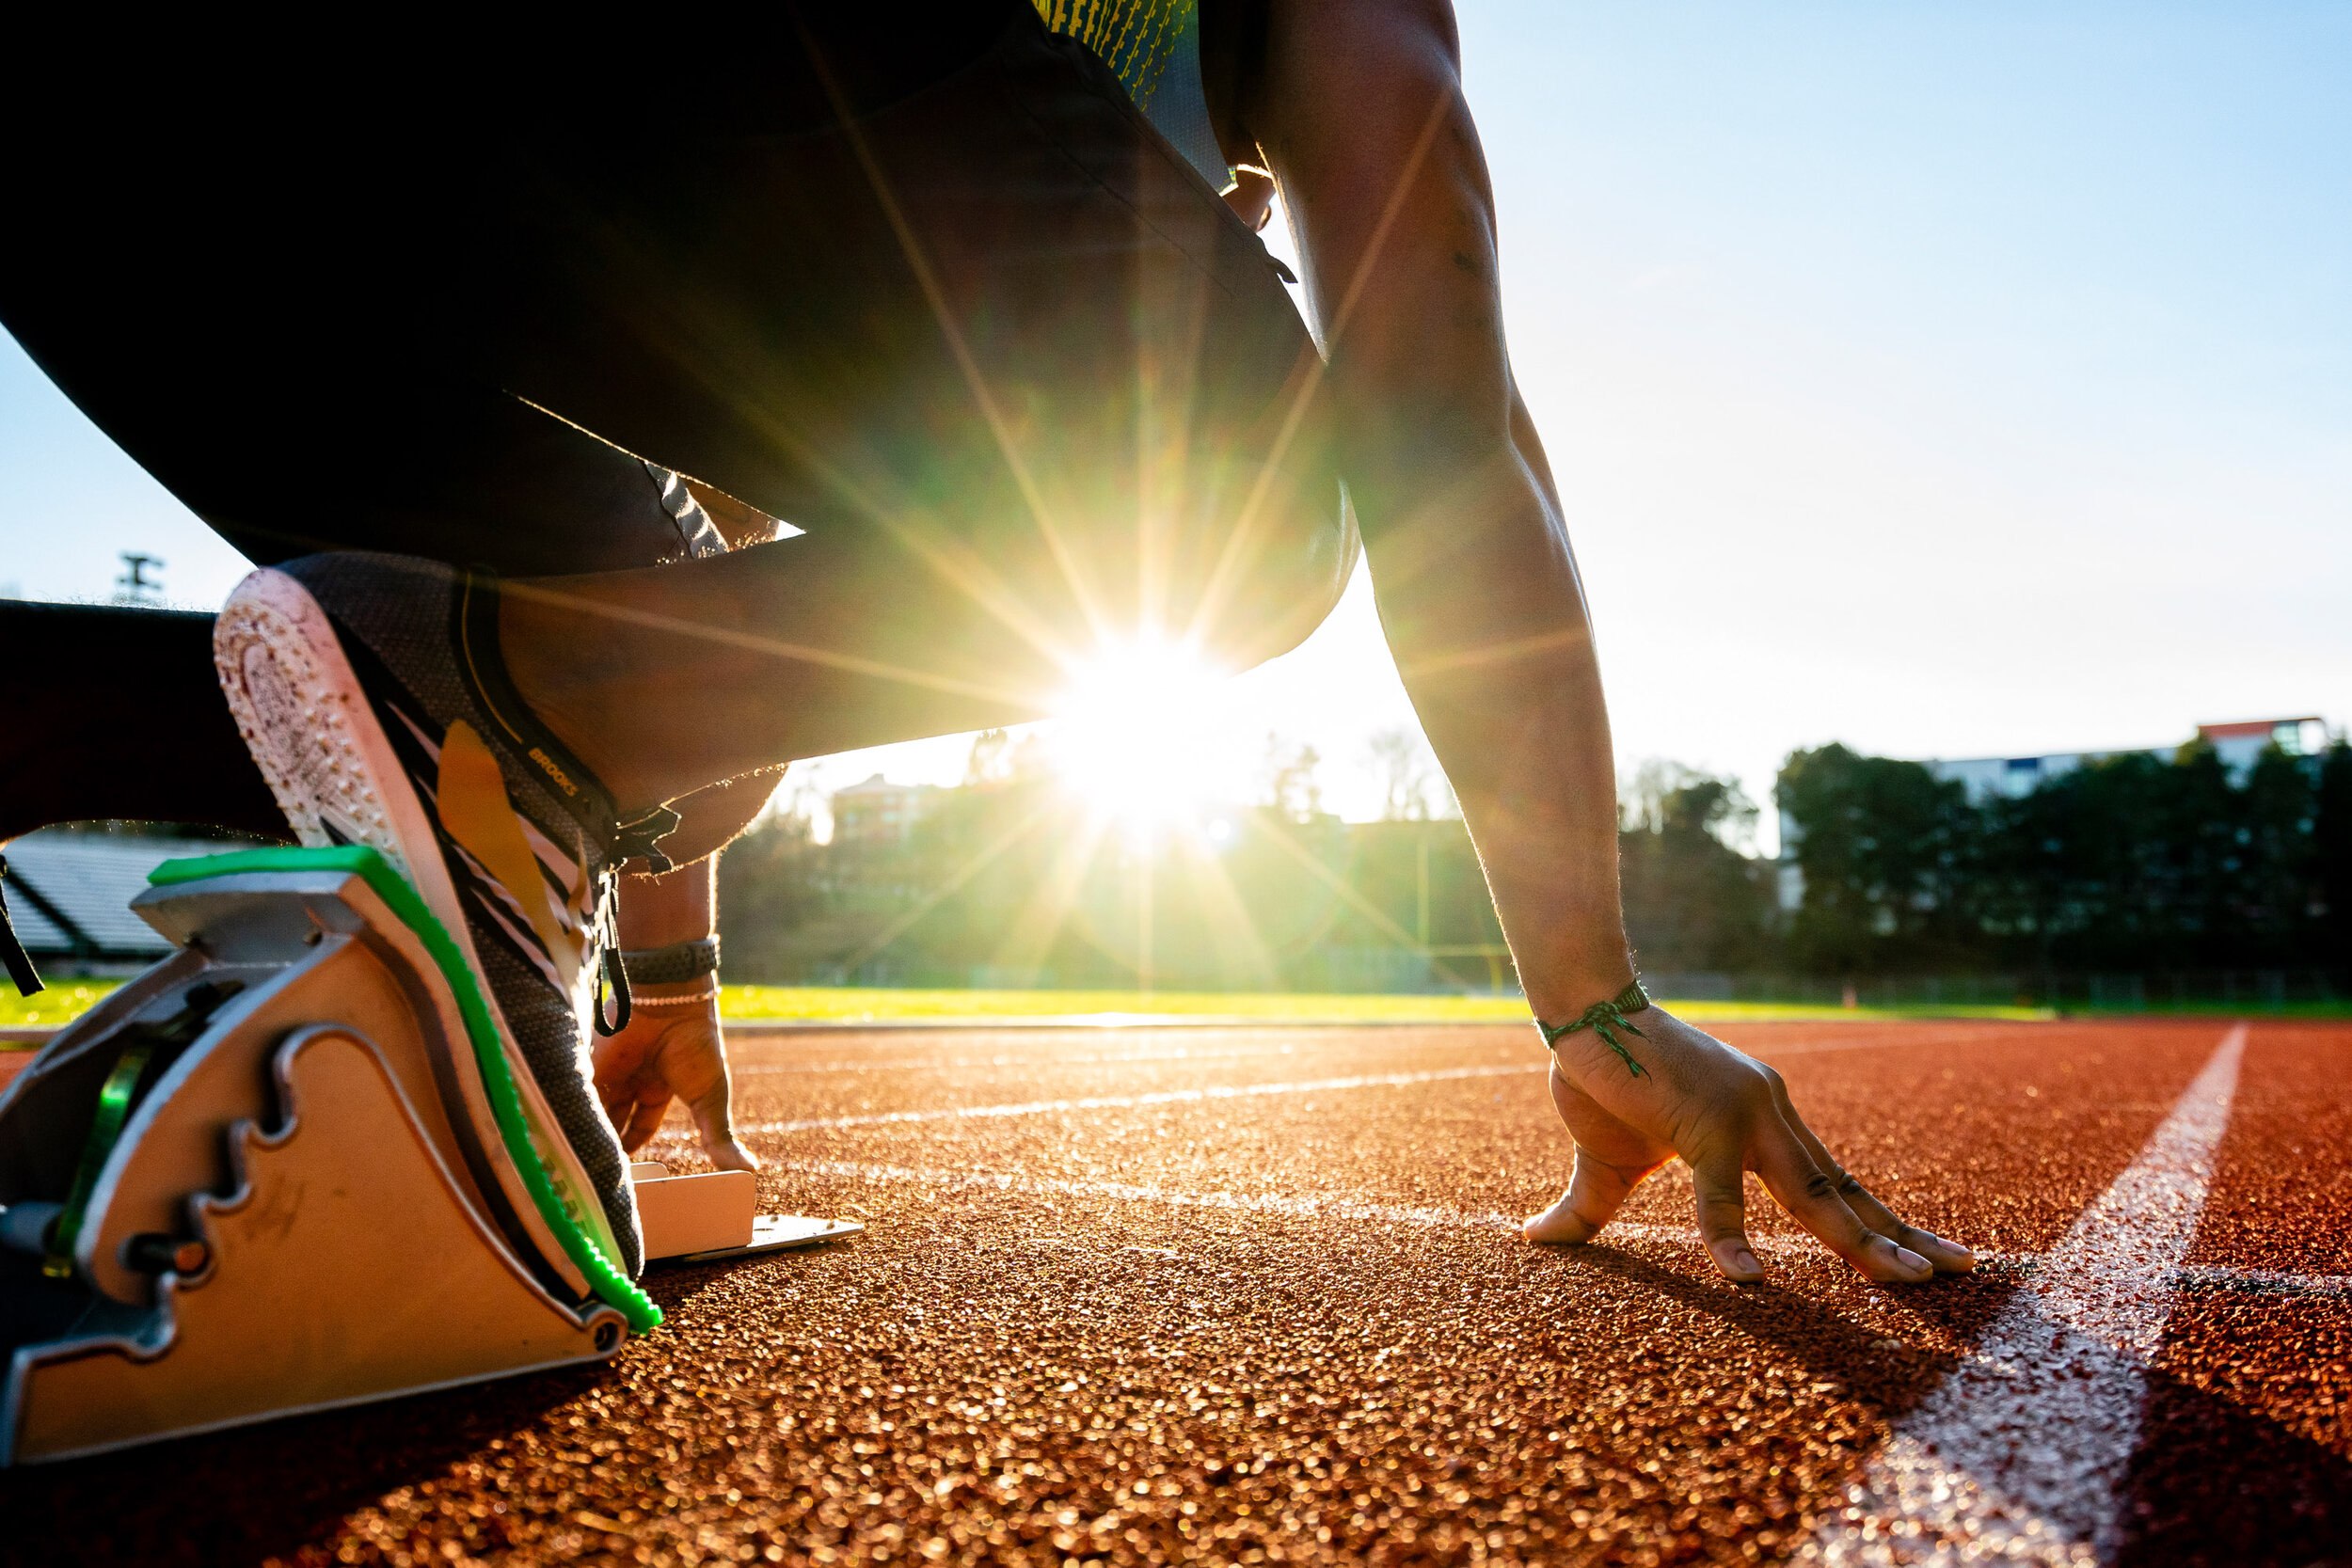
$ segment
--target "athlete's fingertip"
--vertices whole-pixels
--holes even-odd
[[[1883,1235],[1869,1237],[1863,1253],[1866,1272],[1880,1283],[1910,1283],[1929,1277],[1932,1273],[1932,1267],[1926,1259]]]
[[[1709,1251],[1720,1271],[1735,1283],[1746,1284],[1760,1281],[1764,1273],[1762,1266],[1748,1243],[1742,1238],[1731,1237],[1709,1243]]]
[[[1561,1200],[1549,1209],[1527,1218],[1520,1226],[1523,1238],[1534,1244],[1579,1245],[1588,1242],[1600,1228],[1574,1211],[1569,1195],[1564,1195]]]
[[[1939,1271],[1950,1273],[1965,1273],[1973,1271],[1978,1261],[1977,1256],[1970,1247],[1924,1231],[1915,1233],[1919,1239],[1919,1250],[1926,1255]]]

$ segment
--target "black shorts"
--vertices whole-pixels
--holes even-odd
[[[1270,594],[1333,593],[1353,549],[1314,399],[1317,356],[1264,248],[1135,109],[1102,61],[1043,29],[1026,0],[930,7],[766,8],[761,23],[550,38],[519,27],[307,47],[277,28],[212,20],[128,44],[104,19],[20,50],[53,86],[0,104],[14,234],[0,251],[0,319],[72,399],[199,515],[259,562],[331,547],[385,548],[531,576],[619,569],[675,559],[683,542],[645,465],[676,471],[807,531],[849,531],[930,561],[947,548],[1014,582],[1049,570],[1078,578],[1114,613],[1159,613],[1243,569]]]

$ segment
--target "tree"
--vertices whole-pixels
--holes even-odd
[[[1264,768],[1264,804],[1285,818],[1297,823],[1310,823],[1322,814],[1321,789],[1315,775],[1322,758],[1311,745],[1289,741],[1278,735],[1269,733]]]
[[[1740,853],[1732,843],[1751,838],[1757,809],[1736,782],[1655,760],[1638,770],[1621,810],[1621,881],[1629,938],[1642,964],[1659,970],[1744,970],[1768,966],[1776,955],[1772,931],[1772,866]]]
[[[2280,965],[2309,958],[2315,890],[2314,774],[2311,760],[2267,750],[2237,783],[2210,745],[2192,742],[2169,762],[2138,752],[2092,761],[2016,799],[1986,806],[1979,907],[1985,936],[2002,963],[2059,971]]]
[[[1858,755],[1840,744],[1791,753],[1779,776],[1775,797],[1792,831],[1794,857],[1804,881],[1804,900],[1788,929],[1792,957],[1813,972],[1856,974],[1966,964],[1980,950],[1979,931],[1968,900],[1981,822],[1959,783],[1937,780],[1922,764]]]
[[[1000,780],[1009,775],[1011,759],[1010,736],[1004,728],[991,728],[975,736],[969,754],[963,783],[968,786]]]
[[[1381,820],[1426,820],[1433,815],[1430,808],[1431,784],[1440,778],[1422,735],[1410,726],[1396,726],[1375,732],[1369,738],[1367,749],[1372,766],[1383,787]]]
[[[822,917],[828,904],[826,847],[815,843],[810,818],[797,797],[789,809],[770,811],[734,842],[721,858],[718,883],[720,928],[723,936],[726,969],[737,976],[764,980],[797,974],[803,966],[796,940]]]
[[[2322,911],[2316,943],[2320,962],[2331,967],[2352,967],[2352,745],[2340,737],[2326,754],[2316,789],[2313,854],[2315,889]]]

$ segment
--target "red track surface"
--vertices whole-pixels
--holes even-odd
[[[1961,1359],[2175,1105],[2226,1031],[2199,1024],[1753,1025],[1723,1033],[1782,1068],[1817,1130],[1899,1211],[1994,1255],[1977,1276],[1909,1288],[1875,1288],[1799,1240],[1756,1193],[1771,1283],[1743,1291],[1719,1281],[1688,1234],[1688,1180],[1662,1172],[1601,1243],[1577,1251],[1529,1248],[1499,1222],[1555,1197],[1569,1159],[1537,1071],[1543,1059],[1529,1032],[1477,1028],[953,1031],[808,1035],[740,1046],[739,1098],[746,1123],[849,1122],[758,1133],[765,1207],[866,1216],[868,1239],[826,1252],[651,1275],[669,1324],[607,1365],[0,1477],[0,1555],[25,1561],[1779,1561],[1801,1556],[1887,1436]],[[2144,1428],[2120,1505],[2125,1562],[2352,1561],[2352,1296],[2227,1271],[2344,1275],[2352,1259],[2352,1028],[2256,1025],[2200,1228],[2152,1369]],[[935,1118],[940,1110],[1009,1106],[1019,1113]]]

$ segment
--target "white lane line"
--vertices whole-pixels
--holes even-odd
[[[976,1189],[1049,1197],[1097,1196],[1181,1207],[1358,1220],[1427,1227],[1494,1228],[1517,1235],[1520,1219],[1500,1212],[1478,1212],[1445,1208],[1387,1205],[1348,1198],[1187,1192],[1160,1186],[1097,1180],[1049,1179],[975,1169],[944,1170],[869,1162],[799,1160],[771,1162],[767,1168],[780,1172],[882,1185],[903,1184],[950,1189]],[[2269,1295],[2352,1296],[2352,1275],[2307,1274],[2217,1265],[2185,1265],[2170,1271],[2166,1281],[2174,1291],[2221,1291]],[[1683,1246],[1700,1252],[1695,1227],[1615,1220],[1589,1245],[1598,1248],[1618,1242]],[[1751,1233],[1752,1244],[1761,1251],[1830,1256],[1813,1237],[1792,1234]],[[2040,1266],[2044,1255],[2035,1252],[1994,1254],[1979,1251],[1979,1261]]]
[[[922,1169],[883,1164],[811,1160],[777,1163],[772,1168],[822,1178],[882,1184],[910,1184],[939,1188],[992,1191],[1049,1197],[1101,1197],[1177,1207],[1315,1218],[1365,1220],[1426,1228],[1495,1228],[1517,1232],[1518,1220],[1499,1212],[1479,1213],[1444,1208],[1387,1205],[1348,1198],[1252,1194],[1183,1192],[1157,1186],[1095,1180],[1053,1179],[972,1170]]]
[[[2271,1295],[2352,1295],[2352,1275],[2311,1274],[2218,1265],[2187,1265],[2173,1270],[2169,1280],[2176,1289],[2191,1291],[2217,1291]]]
[[[864,1162],[803,1160],[775,1162],[767,1168],[782,1172],[885,1185],[917,1185],[954,1190],[976,1190],[1047,1197],[1095,1197],[1227,1212],[1276,1214],[1292,1217],[1364,1221],[1423,1228],[1492,1229],[1518,1236],[1521,1217],[1502,1212],[1383,1204],[1347,1197],[1183,1191],[1161,1186],[1098,1180],[1056,1179],[970,1169],[947,1170]],[[1694,1227],[1678,1227],[1615,1221],[1589,1247],[1597,1250],[1613,1242],[1680,1245],[1701,1252]],[[1810,1237],[1766,1236],[1753,1240],[1760,1251],[1792,1251],[1820,1247]]]
[[[950,1107],[739,1125],[738,1133],[781,1133],[972,1119],[989,1119],[1084,1111],[1120,1109],[1376,1087],[1402,1087],[1429,1083],[1548,1072],[1549,1061],[1527,1064],[1496,1065],[1295,1082],[1198,1088],[978,1106]]]
[[[766,1063],[731,1066],[731,1076],[775,1074],[915,1071],[944,1072],[1019,1067],[1061,1067],[1142,1064],[1239,1059],[1299,1054],[1296,1047],[1285,1045],[1249,1050],[1210,1051],[1166,1050],[1062,1056],[1026,1056],[998,1055],[882,1062],[844,1060],[801,1063]]]
[[[2192,1242],[2212,1180],[2216,1149],[2227,1124],[2248,1031],[2233,1029],[2131,1165],[2085,1212],[1996,1318],[1973,1353],[1901,1421],[1843,1508],[1824,1520],[1800,1560],[1838,1565],[1949,1563],[1991,1559],[2044,1565],[2111,1562],[2121,1540],[2122,1484],[2140,1433],[2149,1363],[2158,1349],[2175,1298],[2171,1280]]]

